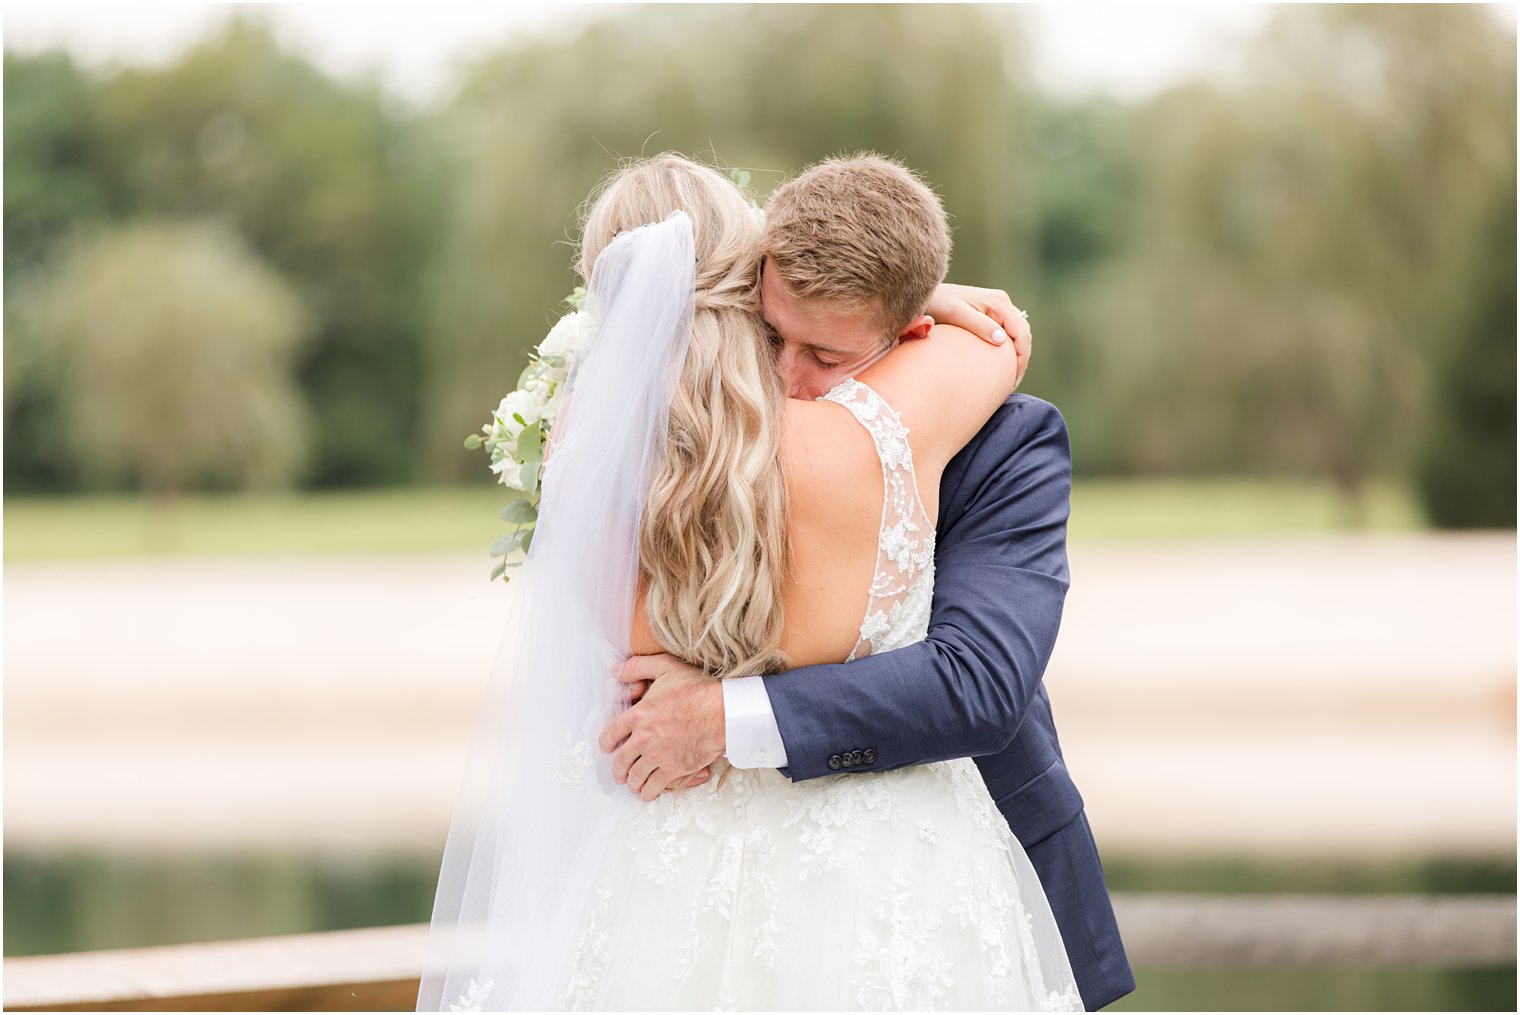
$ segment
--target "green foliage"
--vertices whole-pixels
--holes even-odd
[[[422,345],[420,279],[437,218],[427,203],[434,158],[425,126],[389,111],[374,88],[343,86],[278,47],[266,27],[240,20],[164,68],[129,70],[71,89],[51,58],[6,58],[6,140],[8,169],[21,164],[25,179],[67,168],[104,196],[82,204],[78,215],[43,232],[51,242],[69,225],[101,219],[220,217],[244,237],[258,256],[288,278],[312,316],[312,336],[295,367],[316,421],[308,483],[320,485],[406,481],[414,472],[418,379]],[[69,190],[49,185],[14,195],[40,215],[69,203]],[[48,129],[11,137],[13,115],[21,126],[47,115]],[[7,181],[7,284],[11,282],[12,187]],[[38,96],[27,87],[39,80],[52,86]],[[28,477],[13,471],[7,454],[7,479]],[[65,174],[59,183],[82,189]]]
[[[1354,521],[1371,477],[1407,476],[1438,407],[1431,404],[1432,365],[1463,345],[1461,306],[1487,299],[1514,302],[1514,274],[1485,296],[1495,277],[1473,273],[1463,253],[1487,217],[1477,197],[1515,184],[1514,44],[1485,11],[1472,8],[1280,8],[1264,36],[1247,51],[1236,88],[1189,86],[1161,95],[1123,124],[1125,159],[1136,175],[1135,212],[1124,245],[1096,279],[1080,340],[1092,345],[1079,378],[1099,394],[1073,415],[1100,467],[1145,472],[1247,471],[1325,476],[1341,486]],[[1493,427],[1470,436],[1480,444],[1513,448],[1513,389],[1509,390],[1509,440]],[[1514,245],[1514,217],[1499,215],[1495,248]],[[1514,342],[1513,323],[1478,343]]]
[[[1433,410],[1417,472],[1418,488],[1435,524],[1445,527],[1509,527],[1516,518],[1516,280],[1515,191],[1510,185],[1500,189],[1465,266],[1474,298],[1453,310],[1454,344],[1439,351]]]
[[[416,553],[474,553],[488,560],[486,549],[500,533],[503,489],[498,483],[466,486],[221,495],[187,493],[178,501],[179,537],[174,544],[155,544],[149,537],[154,524],[153,505],[127,494],[5,498],[5,563],[169,555],[402,555]],[[1183,480],[1077,480],[1073,485],[1070,536],[1073,544],[1095,540],[1175,540],[1191,537],[1251,537],[1334,532],[1340,526],[1334,488],[1323,482],[1268,482],[1204,478]],[[1408,533],[1420,529],[1424,522],[1406,490],[1378,486],[1371,497],[1370,525],[1379,531]]]
[[[537,508],[530,500],[520,497],[509,502],[501,511],[499,517],[504,521],[517,524],[524,524],[536,521],[538,514]]]
[[[63,438],[75,410],[30,305],[75,230],[143,218],[220,219],[294,287],[312,322],[293,367],[314,422],[307,486],[491,481],[459,438],[512,386],[526,352],[562,312],[584,199],[618,159],[671,149],[709,160],[761,195],[822,156],[866,148],[897,156],[921,171],[942,195],[954,225],[954,281],[1001,286],[1032,312],[1037,354],[1025,388],[1062,406],[1079,474],[1318,477],[1340,488],[1346,522],[1369,522],[1369,489],[1391,483],[1417,489],[1439,525],[1513,524],[1513,354],[1514,216],[1494,201],[1515,183],[1514,34],[1483,6],[1285,6],[1235,55],[1229,81],[1194,81],[1140,102],[1043,94],[1024,70],[1031,61],[1017,10],[955,5],[652,6],[615,11],[570,34],[507,46],[467,68],[454,101],[434,115],[397,110],[372,86],[337,82],[279,46],[266,28],[246,17],[165,67],[89,75],[60,55],[5,57],[5,478],[13,490],[101,489],[117,481],[73,456]]]
[[[962,7],[758,6],[646,7],[616,12],[573,38],[534,43],[495,55],[473,68],[439,130],[454,143],[459,174],[446,240],[434,276],[434,324],[424,405],[426,455],[442,478],[464,480],[479,475],[479,463],[455,454],[458,438],[511,384],[524,355],[558,315],[557,296],[573,283],[573,245],[582,203],[618,159],[672,149],[748,173],[762,195],[812,161],[847,150],[872,149],[900,157],[938,188],[953,219],[958,278],[1013,283],[1032,263],[1025,159],[1020,157],[1023,83],[1022,34],[997,12]],[[882,53],[913,53],[912,59],[883,60]]]
[[[308,328],[304,310],[287,282],[255,258],[221,222],[147,222],[105,229],[71,243],[32,305],[31,324],[44,339],[47,357],[55,364],[67,410],[63,423],[74,459],[89,472],[110,477],[129,476],[139,488],[163,496],[200,482],[241,488],[289,485],[299,475],[307,440],[307,410],[293,381],[292,360]]]
[[[4,61],[4,284],[5,288],[4,417],[7,436],[4,457],[5,482],[10,489],[57,490],[89,484],[79,466],[72,461],[63,438],[64,407],[58,399],[57,378],[48,371],[41,340],[25,316],[21,294],[42,273],[44,253],[74,226],[106,220],[113,212],[113,197],[98,167],[105,158],[93,109],[100,87],[60,52],[25,58],[6,53]]]

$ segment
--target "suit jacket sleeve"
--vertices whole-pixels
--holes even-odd
[[[1066,424],[1054,405],[1028,396],[1014,395],[959,455],[966,458],[964,469],[947,468],[936,545],[936,584],[926,640],[846,664],[809,666],[763,677],[790,764],[779,770],[795,782],[832,773],[829,756],[858,749],[875,749],[875,763],[856,766],[849,771],[873,771],[1002,751],[1015,736],[1041,680],[1056,639],[1069,580],[1065,542],[1072,468]]]

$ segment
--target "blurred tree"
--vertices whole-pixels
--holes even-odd
[[[1465,265],[1476,298],[1454,310],[1455,344],[1440,350],[1434,399],[1417,475],[1420,493],[1434,524],[1447,527],[1511,527],[1516,521],[1516,271],[1516,199],[1513,187],[1500,187]]]
[[[32,317],[59,375],[66,412],[62,419],[72,455],[89,472],[133,478],[137,486],[162,501],[194,483],[239,487],[287,487],[298,477],[308,438],[308,414],[293,381],[292,366],[298,343],[309,328],[293,288],[254,256],[231,230],[219,222],[144,222],[100,231],[71,243],[35,298]]]
[[[310,481],[319,487],[408,481],[417,429],[417,380],[423,336],[417,284],[433,244],[429,193],[431,152],[424,127],[387,107],[377,85],[342,85],[277,46],[268,28],[242,19],[165,71],[126,75],[112,87],[104,118],[130,154],[122,171],[146,211],[192,215],[214,208],[228,215],[260,253],[292,280],[315,317],[314,339],[303,352],[298,375],[319,419]]]
[[[4,459],[5,482],[10,489],[64,489],[77,482],[78,470],[72,467],[61,441],[60,414],[55,381],[45,370],[38,341],[15,297],[42,268],[45,251],[75,223],[98,222],[112,214],[110,194],[95,167],[103,160],[92,111],[98,86],[64,54],[55,52],[26,57],[4,54],[4,284],[5,288],[4,415],[7,438]]]
[[[570,269],[580,204],[616,159],[668,150],[748,169],[762,197],[783,179],[826,155],[865,149],[898,156],[939,190],[953,219],[955,279],[1009,286],[1033,264],[1033,213],[1026,162],[1020,158],[1024,80],[1021,35],[1003,12],[956,6],[759,5],[727,7],[644,7],[617,12],[568,40],[547,41],[493,55],[472,68],[440,129],[458,179],[445,248],[431,275],[430,303],[435,309],[425,400],[427,475],[490,481],[476,456],[460,450],[460,441],[515,382],[527,348],[543,336],[573,282]]]
[[[97,88],[92,80],[78,70],[66,54],[54,52],[24,57],[7,52],[4,57],[5,100],[4,273],[7,282],[39,263],[48,241],[58,236],[72,222],[100,220],[111,213],[110,200],[104,181],[93,168],[103,157],[92,114]]]
[[[1232,62],[1230,78],[1184,85],[1140,103],[1041,95],[1031,82],[1019,10],[953,5],[658,5],[618,10],[572,33],[500,50],[465,68],[456,102],[435,117],[395,109],[374,85],[336,82],[281,47],[248,15],[166,67],[92,78],[60,56],[6,57],[6,479],[13,491],[106,483],[63,453],[59,385],[28,315],[25,280],[75,228],[143,216],[223,218],[297,290],[313,321],[295,370],[317,420],[307,483],[322,486],[429,479],[491,482],[478,457],[458,446],[508,388],[569,290],[579,205],[616,159],[670,149],[748,169],[761,196],[816,158],[865,148],[897,156],[926,175],[952,214],[955,280],[1006,287],[1033,314],[1039,351],[1025,387],[1066,411],[1078,472],[1308,475],[1336,480],[1352,520],[1368,479],[1419,480],[1434,517],[1455,525],[1481,477],[1513,446],[1513,390],[1493,386],[1514,330],[1498,311],[1514,298],[1514,281],[1491,263],[1514,238],[1513,221],[1493,201],[1515,183],[1514,35],[1483,7],[1359,5],[1281,9]]]
[[[279,47],[267,26],[238,16],[223,31],[163,68],[125,70],[105,80],[82,100],[81,117],[62,117],[41,149],[57,148],[76,130],[89,138],[53,161],[94,182],[109,216],[223,217],[294,286],[313,317],[312,340],[300,349],[297,374],[318,420],[308,482],[315,487],[408,481],[417,431],[417,382],[422,341],[419,280],[434,243],[433,152],[424,123],[387,105],[376,84],[342,85]],[[25,197],[28,206],[51,207],[67,202],[61,195]],[[7,89],[7,114],[16,91]]]
[[[1484,217],[1479,197],[1515,183],[1514,40],[1487,11],[1475,8],[1348,6],[1281,9],[1242,60],[1236,88],[1182,87],[1156,98],[1126,123],[1126,149],[1140,179],[1136,224],[1090,305],[1087,332],[1101,344],[1092,377],[1105,393],[1101,445],[1107,467],[1152,471],[1295,472],[1331,477],[1345,491],[1349,520],[1357,519],[1363,485],[1372,476],[1409,476],[1430,416],[1428,385],[1436,352],[1463,343],[1455,308],[1481,296],[1463,254]]]
[[[1034,219],[1032,231],[1035,259],[1031,272],[989,282],[1008,289],[1016,304],[1029,311],[1036,339],[1035,367],[1027,375],[1021,390],[1055,401],[1067,421],[1075,470],[1082,474],[1113,467],[1101,425],[1108,412],[1105,389],[1092,381],[1101,372],[1094,360],[1104,346],[1090,334],[1086,310],[1096,283],[1124,246],[1138,213],[1135,173],[1121,145],[1123,119],[1129,112],[1114,99],[1096,96],[1073,99],[1040,98],[1032,105],[1020,155],[1034,184],[1029,203]]]

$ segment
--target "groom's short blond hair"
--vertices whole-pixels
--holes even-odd
[[[946,214],[938,197],[916,174],[898,162],[874,153],[824,159],[777,189],[767,203],[761,251],[769,270],[777,271],[794,297],[848,313],[867,312],[888,344],[926,307],[934,290],[947,274],[951,240]]]

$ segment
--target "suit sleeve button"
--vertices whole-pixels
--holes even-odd
[[[848,753],[841,754],[842,765],[845,767],[852,767],[855,763],[852,755]]]
[[[862,750],[858,749],[851,752],[851,759],[852,763],[857,764],[861,763],[864,759],[864,754]]]
[[[829,768],[837,770],[843,766],[843,760],[840,755],[836,754],[829,757],[827,764],[828,764]]]
[[[876,753],[874,749],[866,749],[863,753],[863,761],[868,764],[873,763],[876,759]]]

